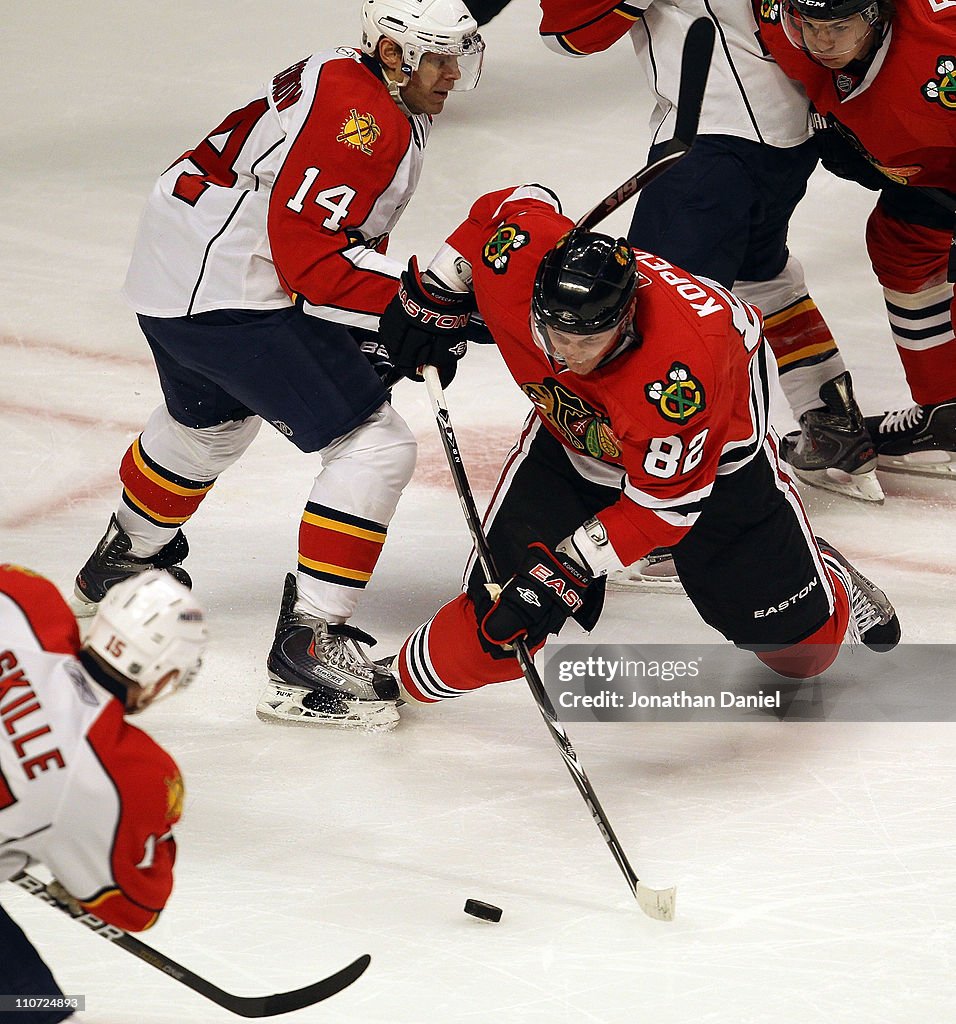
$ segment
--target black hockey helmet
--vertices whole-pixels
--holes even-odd
[[[788,4],[805,17],[821,21],[841,20],[856,14],[861,14],[868,23],[873,23],[878,19],[880,6],[877,0],[788,0]]]
[[[637,282],[637,271],[633,252],[627,241],[602,234],[571,229],[543,258],[535,278],[531,311],[538,326],[572,334],[586,335],[606,331],[618,325],[629,311]]]
[[[806,52],[817,60],[823,51],[830,57],[852,52],[867,39],[874,40],[874,46],[883,38],[895,11],[894,0],[782,0],[780,8],[780,21],[786,35],[793,46]],[[818,50],[814,41],[820,30],[811,26],[829,22],[846,22],[839,30],[844,35],[831,39],[829,31],[824,33],[825,46]],[[852,27],[854,18],[858,20],[855,33]]]

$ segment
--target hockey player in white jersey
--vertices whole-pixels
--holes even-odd
[[[176,848],[172,829],[181,816],[184,790],[178,767],[166,752],[125,718],[189,683],[199,666],[207,638],[203,611],[186,587],[161,570],[142,573],[112,588],[99,607],[82,646],[75,617],[51,582],[19,566],[0,565],[0,788],[0,882],[39,862],[45,865],[79,907],[124,930],[140,931],[153,925],[171,893]],[[0,995],[58,997],[63,995],[52,974],[17,924],[0,906]],[[21,1024],[52,1024],[69,1016],[70,1008],[49,1006],[43,1010],[16,1012]]]
[[[348,623],[372,574],[401,494],[417,459],[414,435],[388,401],[389,364],[376,336],[380,316],[402,283],[422,310],[432,310],[437,349],[425,354],[451,380],[471,300],[442,295],[386,252],[389,234],[415,192],[434,115],[441,112],[451,92],[476,86],[485,49],[474,19],[460,0],[364,0],[361,6],[362,45],[325,50],[288,67],[163,172],[148,199],[124,289],[154,356],[165,399],[121,460],[122,497],[106,533],[76,579],[76,597],[91,609],[117,581],[151,566],[190,582],[181,564],[189,550],[182,529],[221,475],[249,447],[264,419],[320,466],[299,523],[297,572],[286,575],[274,643],[268,657],[269,682],[256,710],[263,719],[390,728],[397,722],[397,688],[363,651],[371,638]]]
[[[745,0],[650,0],[616,3],[611,0],[542,0],[541,35],[552,50],[577,57],[603,50],[628,33],[657,103],[651,119],[653,133],[652,156],[673,136],[683,40],[696,17],[708,17],[716,24],[717,38],[701,115],[699,135],[689,155],[641,192],[628,235],[630,243],[654,252],[691,273],[716,280],[764,312],[766,336],[776,356],[783,388],[801,431],[785,440],[781,452],[804,481],[866,501],[883,501],[882,490],[876,478],[876,452],[854,397],[851,379],[832,335],[808,292],[801,263],[787,249],[788,223],[818,159],[808,126],[808,102],[801,86],[787,78],[762,49],[752,8]]]

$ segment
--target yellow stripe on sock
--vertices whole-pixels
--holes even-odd
[[[158,513],[135,498],[128,489],[124,488],[124,495],[126,500],[140,510],[150,518],[159,522],[174,525],[181,525],[189,519],[190,515],[175,517],[164,516]]]
[[[387,534],[383,531],[375,531],[366,529],[337,520],[307,512],[303,512],[302,521],[306,524],[353,536],[357,538],[377,543],[384,544]]]
[[[308,568],[331,575],[339,576],[357,581],[367,582],[371,578],[372,572],[363,572],[328,563],[313,560],[305,558],[300,555],[298,560],[301,565]]]
[[[141,474],[162,489],[181,496],[194,497],[204,494],[210,490],[213,485],[212,483],[202,487],[192,488],[179,486],[153,471],[143,460],[138,437],[133,443],[131,451],[133,460]]]
[[[786,356],[777,358],[778,368],[784,368],[790,364],[819,354],[828,351],[836,349],[836,343],[831,340],[827,342],[812,346],[808,346]]]

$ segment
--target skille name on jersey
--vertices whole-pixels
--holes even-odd
[[[30,681],[11,650],[0,653],[0,712],[0,722],[8,735],[13,738],[13,748],[26,778],[32,780],[38,772],[45,772],[52,766],[64,769],[65,761],[59,747],[48,749],[41,753],[36,752],[42,745],[42,737],[51,733],[51,726],[44,721],[43,710]]]

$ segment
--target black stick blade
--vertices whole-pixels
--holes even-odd
[[[265,996],[244,997],[222,992],[218,996],[204,993],[226,1009],[240,1016],[251,1018],[276,1016],[304,1008],[329,998],[350,985],[362,975],[370,964],[371,957],[366,953],[338,972],[320,981],[296,990]]]

